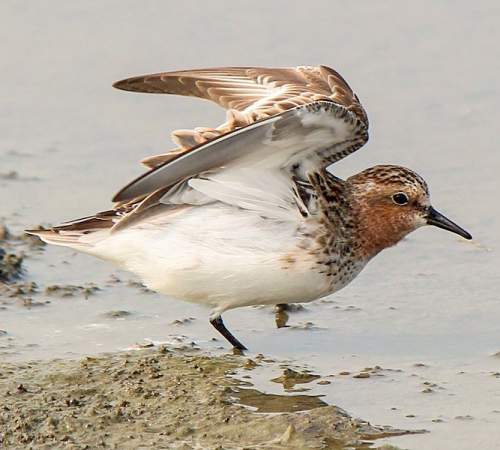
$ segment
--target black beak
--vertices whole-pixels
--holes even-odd
[[[472,239],[472,237],[469,233],[459,226],[447,218],[436,210],[431,206],[428,210],[426,218],[427,220],[427,224],[432,225],[450,231],[459,235],[468,240]]]

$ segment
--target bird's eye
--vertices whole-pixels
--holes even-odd
[[[408,197],[405,193],[399,192],[394,194],[393,194],[392,198],[395,203],[399,205],[406,205],[409,201]]]

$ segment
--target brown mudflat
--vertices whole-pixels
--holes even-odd
[[[340,409],[320,401],[304,402],[303,395],[295,397],[274,395],[269,398],[253,389],[246,390],[239,381],[228,376],[245,365],[245,358],[230,356],[212,357],[195,353],[174,353],[163,348],[85,358],[77,361],[58,360],[30,363],[0,364],[0,443],[3,448],[30,448],[45,449],[60,448],[85,449],[102,447],[109,448],[181,448],[232,449],[245,444],[245,448],[288,449],[319,448],[337,449],[349,445],[356,448],[370,444],[371,440],[406,433],[401,431],[378,427],[353,419]],[[263,411],[297,411],[270,415],[253,411],[257,403]]]

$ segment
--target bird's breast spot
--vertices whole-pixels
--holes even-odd
[[[297,259],[295,255],[291,253],[288,253],[281,257],[280,258],[281,268],[285,270],[289,270],[290,269],[297,263]]]

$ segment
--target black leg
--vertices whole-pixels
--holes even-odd
[[[233,346],[235,348],[242,351],[248,349],[233,336],[225,326],[221,316],[217,316],[210,319],[210,322],[218,332],[224,336]]]

